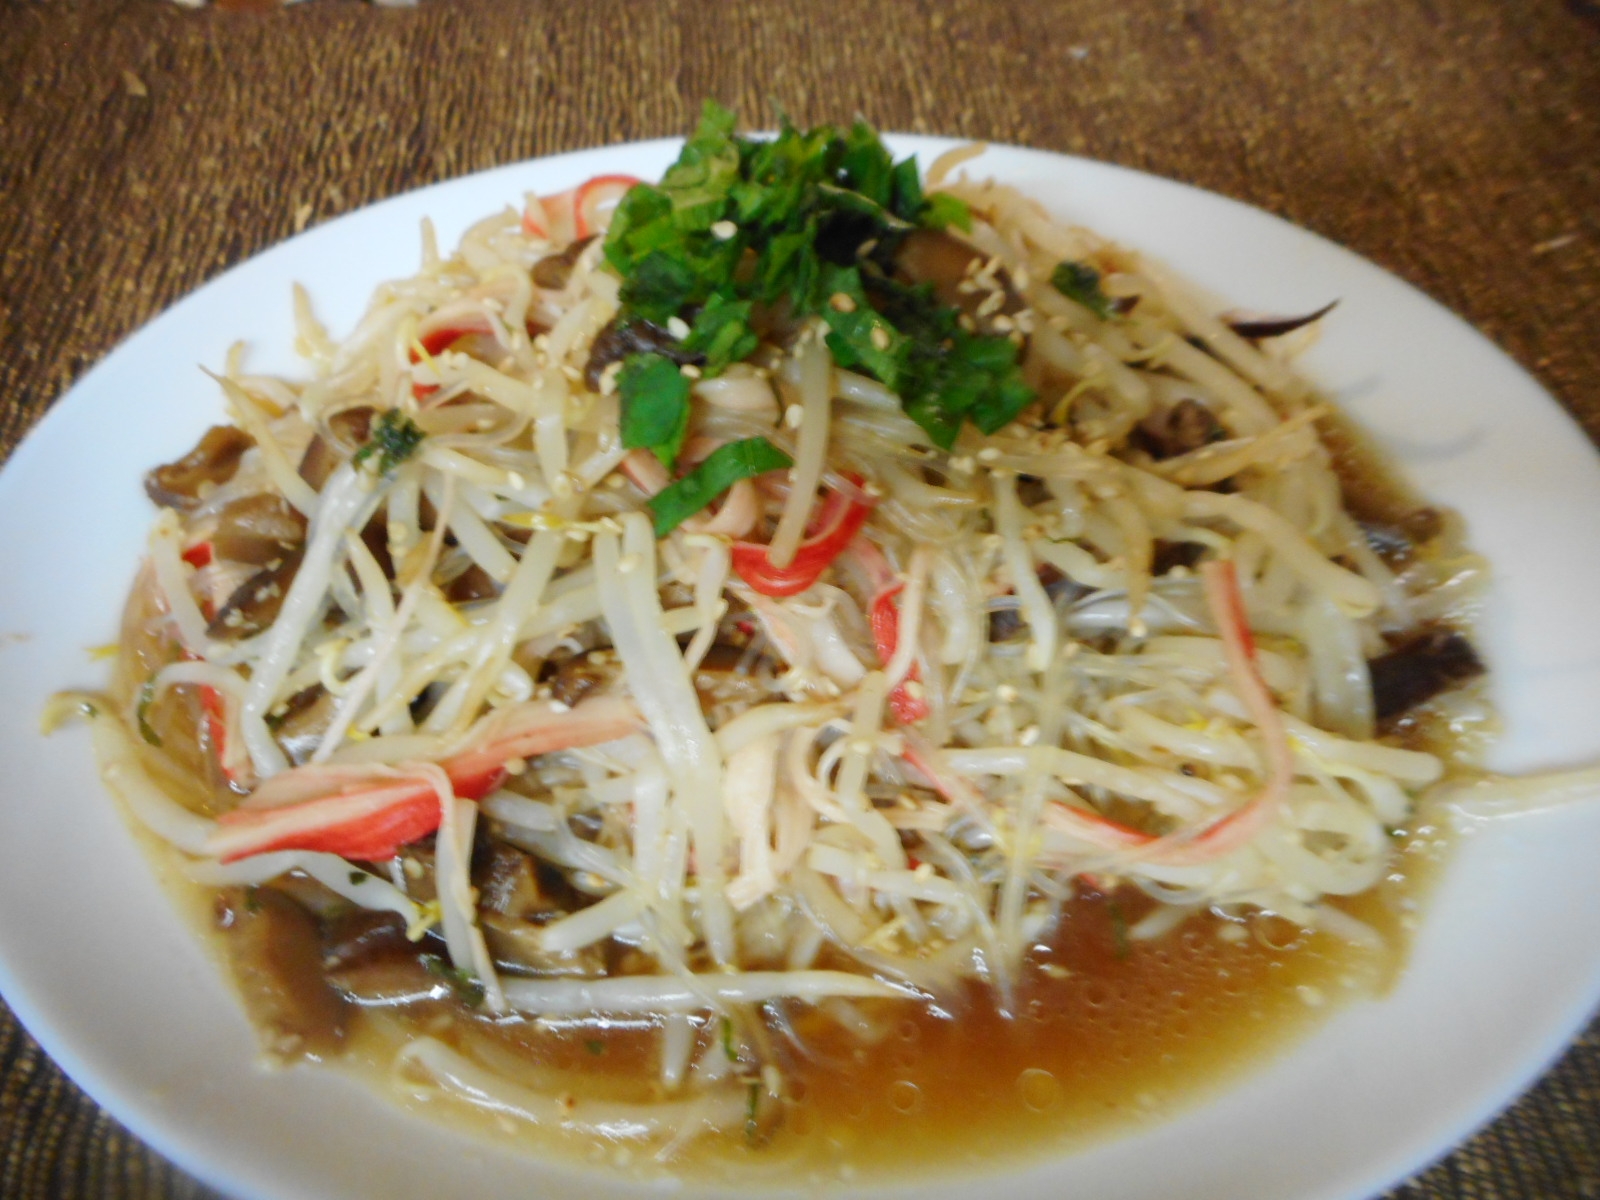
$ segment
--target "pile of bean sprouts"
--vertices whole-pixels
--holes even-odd
[[[595,337],[617,312],[619,283],[591,241],[559,290],[536,286],[531,269],[575,237],[551,197],[477,222],[447,258],[425,227],[421,270],[380,288],[354,331],[337,341],[295,296],[305,381],[250,374],[239,352],[219,378],[232,420],[255,440],[236,474],[185,515],[163,510],[151,533],[146,581],[184,653],[152,685],[206,687],[222,697],[229,776],[255,806],[288,804],[314,790],[423,786],[438,797],[436,904],[419,903],[398,865],[299,849],[233,856],[226,823],[183,807],[141,768],[131,696],[123,720],[95,722],[100,751],[133,809],[208,884],[253,884],[301,871],[357,904],[441,927],[455,967],[478,978],[492,1015],[647,1017],[659,1024],[663,1081],[716,1076],[716,1014],[773,1001],[930,1003],[963,979],[985,980],[1004,1005],[1029,957],[1083,883],[1138,888],[1158,903],[1131,935],[1158,938],[1198,912],[1273,914],[1359,942],[1377,935],[1325,901],[1368,890],[1385,876],[1417,796],[1442,776],[1439,757],[1376,740],[1368,663],[1395,633],[1464,615],[1482,564],[1466,553],[1425,556],[1391,569],[1348,511],[1317,424],[1329,414],[1278,348],[1240,338],[1205,298],[1136,253],[1062,222],[1008,186],[953,177],[961,152],[934,163],[928,186],[952,191],[973,209],[971,289],[1021,297],[1008,322],[1041,400],[992,437],[966,428],[952,451],[939,449],[879,382],[836,366],[814,325],[695,387],[687,458],[757,435],[789,453],[794,468],[741,482],[708,510],[658,540],[646,501],[668,478],[658,461],[621,445],[614,372],[591,390],[583,374]],[[469,862],[478,826],[563,871],[589,902],[541,927],[545,948],[574,950],[613,939],[637,950],[630,974],[569,980],[497,972],[477,923]],[[196,532],[229,502],[261,491],[280,495],[309,522],[303,562],[271,627],[235,641],[209,637],[206,609],[238,582],[184,560]],[[736,542],[768,543],[774,563],[792,558],[830,498],[871,507],[860,534],[814,584],[791,596],[764,594],[731,567]],[[383,474],[342,444],[340,462],[318,490],[296,470],[306,446],[343,412],[402,411],[426,435],[413,456]],[[433,1038],[416,1038],[400,1055],[407,1078],[536,1115],[543,1101]],[[443,761],[498,745],[497,717],[535,713],[547,751],[509,755],[506,782],[478,802],[455,797]],[[320,683],[338,701],[307,761],[292,765],[271,728],[288,699]],[[1226,436],[1171,458],[1143,452],[1139,432],[1187,400],[1206,406]],[[538,664],[597,653],[619,669],[613,682],[572,707],[553,699]],[[1104,318],[1050,285],[1060,262],[1093,263],[1117,312]],[[699,682],[708,654],[736,649],[738,686],[709,692]],[[893,591],[899,624],[887,657],[873,639],[873,600]],[[492,596],[452,604],[447,585],[475,567],[495,583]],[[657,1128],[648,1112],[605,1110],[597,1128]],[[377,516],[384,531],[392,579],[359,534]],[[474,335],[437,354],[422,349],[431,331],[461,327]],[[1186,565],[1161,568],[1160,548],[1184,547]]]

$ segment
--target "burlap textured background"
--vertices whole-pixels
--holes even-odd
[[[76,377],[130,332],[211,275],[311,223],[407,188],[538,154],[683,131],[708,94],[763,122],[777,101],[802,122],[866,115],[882,128],[946,133],[1076,152],[1177,178],[1259,205],[1345,244],[1420,286],[1496,339],[1600,437],[1600,7],[1594,0],[1301,0],[1297,4],[1238,0],[1080,0],[1010,4],[963,0],[426,0],[410,11],[322,0],[279,11],[184,10],[160,0],[0,0],[0,458]],[[0,1009],[0,1198],[212,1196],[101,1114]],[[1573,1200],[1600,1197],[1600,1024],[1523,1101],[1483,1133],[1394,1195],[1409,1200]]]

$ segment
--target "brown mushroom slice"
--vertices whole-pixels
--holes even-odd
[[[1208,406],[1191,396],[1148,418],[1139,426],[1140,442],[1153,458],[1159,461],[1189,453],[1206,445],[1225,439],[1228,435],[1226,429]]]
[[[592,235],[573,242],[561,251],[542,258],[535,263],[532,270],[532,281],[539,288],[551,291],[561,291],[567,287],[575,264],[584,250],[595,239]]]
[[[1301,316],[1249,318],[1230,316],[1224,318],[1224,323],[1241,337],[1251,340],[1262,340],[1285,335],[1311,324],[1325,316],[1339,303],[1337,299],[1312,312]]]
[[[300,765],[308,761],[322,741],[323,735],[331,723],[337,707],[337,699],[319,684],[295,694],[288,700],[284,714],[273,727],[275,739],[293,765]]]
[[[603,327],[595,337],[584,371],[585,384],[593,391],[599,391],[601,377],[607,367],[636,353],[658,353],[680,365],[703,361],[702,356],[684,351],[679,340],[663,327],[638,318],[624,319],[618,316]]]
[[[960,309],[987,333],[986,323],[995,315],[1012,315],[1025,306],[1007,272],[999,267],[993,276],[1004,298],[998,308],[985,309],[992,293],[972,283],[986,259],[980,251],[945,231],[919,228],[907,235],[896,250],[894,262],[897,270],[912,282],[931,284],[940,303]]]
[[[597,943],[572,951],[549,951],[543,945],[541,923],[498,913],[480,911],[479,919],[486,943],[497,968],[508,973],[544,977],[597,978],[605,974],[605,959],[602,945]]]
[[[312,487],[320,491],[343,457],[353,452],[368,440],[375,410],[370,407],[360,406],[336,412],[327,419],[328,432],[313,435],[301,459],[299,474]]]
[[[283,893],[272,888],[227,888],[218,894],[215,910],[233,973],[246,1008],[269,1054],[286,1062],[301,1059],[321,1060],[339,1054],[345,1038],[348,1010],[344,1000],[323,977],[321,945],[315,918]]]
[[[525,918],[534,914],[550,911],[556,906],[540,886],[537,869],[532,856],[517,848],[502,842],[494,842],[481,854],[476,857],[472,881],[479,894],[478,904],[480,911]]]
[[[1375,713],[1380,723],[1389,722],[1440,694],[1484,673],[1484,665],[1469,641],[1457,631],[1446,628],[1424,629],[1381,656],[1369,662]]]
[[[226,561],[264,566],[299,547],[304,541],[307,524],[305,517],[279,496],[271,493],[258,493],[230,501],[219,513],[216,527],[209,538],[215,557]]]
[[[621,675],[621,668],[614,651],[599,649],[577,654],[560,662],[548,679],[552,698],[569,706],[574,706],[590,695],[606,688]]]
[[[445,1001],[458,994],[461,985],[439,970],[429,968],[430,956],[414,952],[407,955],[393,954],[373,957],[329,969],[327,981],[349,1002],[362,1007],[398,1007]]]
[[[181,459],[154,469],[145,478],[145,490],[150,499],[158,505],[184,510],[195,508],[207,491],[232,479],[245,452],[254,446],[254,440],[235,426],[214,426],[207,430],[195,447]]]
[[[208,626],[208,636],[217,640],[229,640],[252,636],[269,627],[276,619],[288,590],[301,563],[302,551],[297,549],[265,567],[236,589]]]

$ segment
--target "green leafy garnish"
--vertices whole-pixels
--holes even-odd
[[[621,399],[621,433],[623,445],[631,449],[650,449],[670,469],[687,434],[690,411],[689,399],[691,383],[671,360],[658,353],[642,353],[628,356],[618,377],[618,386]]]
[[[135,712],[138,730],[142,738],[147,744],[158,748],[162,746],[162,740],[147,719],[148,710],[154,698],[155,690],[154,678],[145,682],[140,689]]]
[[[704,508],[736,482],[773,470],[783,469],[793,465],[791,457],[761,436],[724,444],[715,450],[701,463],[682,478],[670,484],[648,501],[654,516],[656,537],[664,537],[686,519]]]
[[[358,468],[376,456],[376,470],[379,475],[386,475],[412,456],[424,438],[424,433],[411,418],[393,407],[380,414],[372,426],[366,443],[355,452],[352,461]]]
[[[664,326],[676,319],[689,329],[681,344],[709,377],[756,351],[762,320],[788,323],[820,316],[828,327],[827,343],[836,363],[871,375],[901,395],[907,411],[940,446],[950,448],[966,419],[992,434],[1034,398],[1019,372],[1013,342],[960,327],[958,310],[938,302],[931,289],[896,282],[895,253],[906,236],[917,228],[971,230],[971,215],[964,202],[947,194],[924,195],[914,158],[896,162],[868,124],[800,130],[783,118],[777,137],[762,142],[736,136],[734,114],[708,101],[698,127],[659,184],[635,186],[621,199],[603,247],[608,264],[622,277],[620,321],[645,320]],[[688,385],[666,379],[662,356],[641,353],[626,360],[621,377],[625,445],[649,448],[671,467],[687,424]]]
[[[353,870],[349,872],[349,883],[353,886],[364,884],[371,876],[363,871]]]
[[[485,988],[481,980],[470,971],[450,965],[437,955],[423,954],[421,959],[428,973],[446,981],[457,998],[467,1005],[474,1007],[481,1005],[485,997]]]
[[[587,1039],[584,1044],[586,1049],[591,1055],[598,1056],[603,1055],[605,1048],[604,1043],[598,1039]]]
[[[1112,300],[1101,289],[1101,276],[1098,270],[1085,263],[1063,260],[1052,274],[1051,283],[1062,295],[1082,305],[1102,319],[1109,319],[1113,314]]]
[[[720,1027],[721,1045],[726,1058],[730,1062],[737,1062],[738,1054],[734,1045],[732,1023],[728,1017],[721,1018]]]

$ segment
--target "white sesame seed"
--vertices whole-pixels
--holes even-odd
[[[1017,700],[1019,695],[1018,690],[1011,684],[1001,684],[995,690],[995,696],[1001,703],[1008,704],[1013,703]]]
[[[525,489],[527,485],[524,477],[519,473],[511,470],[508,474],[508,482],[510,487],[514,490],[520,491]]]
[[[712,225],[710,230],[714,237],[724,241],[731,239],[738,233],[738,227],[733,221],[724,219],[716,222]]]
[[[667,330],[674,338],[681,341],[689,335],[690,327],[681,317],[673,316],[667,321]]]
[[[976,456],[979,462],[990,463],[1000,460],[1001,452],[998,448],[991,446],[986,446],[979,450]]]
[[[627,554],[620,558],[617,565],[618,573],[625,575],[630,574],[641,566],[640,556],[636,554]]]
[[[856,301],[850,296],[843,292],[836,292],[830,297],[829,304],[836,311],[843,313],[850,313],[856,310]]]
[[[695,380],[699,379],[702,374],[701,368],[688,362],[680,366],[679,370],[681,375],[688,379]]]
[[[874,325],[870,334],[870,339],[874,347],[881,351],[888,349],[891,339],[887,329],[881,325]]]
[[[1040,730],[1038,725],[1030,724],[1020,731],[1018,737],[1019,745],[1026,747],[1036,744],[1040,737]]]
[[[784,413],[784,422],[790,429],[797,429],[802,425],[804,417],[803,409],[800,404],[795,403],[787,406]]]
[[[975,468],[975,460],[970,456],[958,456],[950,459],[950,467],[955,471],[962,473],[971,473]]]
[[[563,364],[561,368],[562,373],[570,382],[580,382],[582,378],[582,373],[577,367],[571,364]]]

